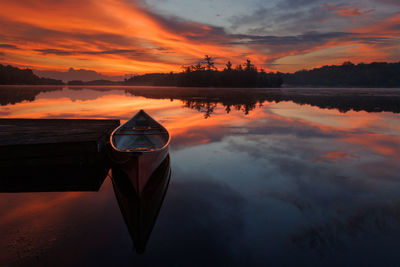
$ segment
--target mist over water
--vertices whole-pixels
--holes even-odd
[[[202,266],[206,265],[247,266],[273,265],[277,266],[310,265],[326,266],[383,265],[394,265],[398,263],[397,253],[400,235],[400,135],[399,92],[395,89],[335,89],[292,91],[288,89],[249,89],[245,95],[242,90],[113,87],[17,87],[0,88],[0,117],[5,118],[90,118],[127,120],[142,108],[168,129],[172,136],[170,151],[172,175],[165,199],[143,255],[136,254],[115,197],[110,177],[106,178],[98,192],[1,193],[0,201],[0,265],[84,265],[93,264],[166,266]]]

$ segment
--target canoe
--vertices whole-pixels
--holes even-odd
[[[140,254],[144,253],[147,244],[155,224],[167,191],[171,175],[169,156],[168,154],[165,159],[150,177],[147,185],[140,196],[138,194],[130,181],[128,176],[118,168],[112,168],[112,182],[115,195],[122,215],[133,243],[136,252]]]
[[[140,110],[136,115],[113,131],[110,137],[110,142],[112,149],[112,160],[130,177],[131,181],[139,195],[140,195],[147,183],[150,176],[166,157],[169,151],[170,135],[165,127],[160,124],[144,111]]]

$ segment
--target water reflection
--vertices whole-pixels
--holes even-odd
[[[148,88],[126,88],[127,93],[137,96],[142,96],[154,99],[178,99],[183,101],[186,107],[194,109],[205,113],[206,118],[211,115],[218,104],[222,104],[227,114],[233,109],[238,110],[242,110],[246,115],[257,107],[261,107],[264,102],[273,102],[278,103],[282,101],[290,101],[302,105],[306,104],[323,108],[332,109],[336,109],[342,112],[347,112],[351,110],[357,111],[378,112],[387,111],[399,113],[400,109],[399,103],[400,99],[400,92],[396,89],[336,89],[332,88],[326,89],[307,89],[303,88],[281,89],[257,89],[251,88],[243,89],[225,88],[227,89],[215,88],[209,89],[201,88],[197,89],[179,88],[163,88],[152,87]]]
[[[153,173],[150,177],[148,182],[141,194],[137,191],[130,178],[125,172],[118,167],[113,168],[112,173],[112,179],[114,191],[122,214],[132,239],[136,251],[140,254],[144,253],[146,245],[152,231],[165,196],[168,186],[171,174],[169,154],[167,157]]]
[[[355,89],[350,88],[340,89],[336,88],[320,89],[294,88],[272,89],[259,89],[249,88],[245,89],[235,88],[201,88],[149,87],[93,86],[89,87],[73,86],[46,86],[48,87],[26,86],[21,87],[15,86],[0,86],[0,105],[15,104],[24,101],[34,101],[36,96],[42,93],[47,92],[64,90],[77,91],[85,91],[73,97],[72,94],[62,94],[66,96],[70,95],[71,100],[87,100],[100,97],[104,95],[109,94],[110,90],[121,91],[129,95],[155,99],[181,100],[187,108],[193,109],[203,113],[206,118],[210,117],[218,105],[222,105],[227,113],[233,110],[242,110],[246,115],[257,107],[262,107],[265,102],[273,102],[278,103],[284,101],[290,101],[302,105],[309,105],[327,109],[335,109],[344,113],[352,110],[356,111],[379,112],[389,112],[400,113],[400,91],[397,89]]]
[[[57,262],[58,253],[65,254],[58,250],[56,245],[61,239],[62,247],[69,247],[67,235],[76,239],[82,229],[89,227],[85,232],[96,230],[94,234],[99,235],[98,229],[94,226],[100,223],[92,219],[100,217],[99,212],[107,210],[103,223],[112,221],[107,227],[114,225],[120,228],[120,216],[123,218],[136,250],[140,254],[144,253],[145,248],[155,224],[166,193],[171,175],[169,155],[153,173],[140,198],[129,178],[117,165],[112,167],[112,188],[109,179],[104,182],[112,162],[105,161],[89,166],[64,165],[48,163],[35,167],[23,168],[16,162],[8,162],[2,166],[2,175],[0,179],[0,193],[8,193],[0,196],[0,234],[4,237],[0,242],[0,263],[8,265],[45,265]],[[75,265],[86,257],[71,259],[57,265],[64,266]],[[115,199],[110,198],[113,190],[119,206],[120,213],[113,213]],[[91,248],[90,242],[80,242],[76,245],[81,249]],[[97,265],[104,262],[95,258],[90,258],[90,262]],[[96,195],[88,195],[87,191],[94,191]],[[104,238],[108,235],[102,234],[96,238]],[[38,219],[37,214],[43,214]]]
[[[23,101],[27,101],[31,102],[34,101],[36,96],[42,92],[61,91],[63,87],[59,86],[43,86],[39,87],[35,86],[0,86],[0,105],[2,106],[10,104],[14,104],[19,103]]]
[[[5,192],[9,193],[14,192],[18,193],[25,192],[46,192],[99,191],[100,188],[108,173],[110,167],[106,163],[102,162],[88,166],[70,166],[63,164],[52,164],[50,165],[42,164],[38,166],[33,166],[30,164],[24,164],[24,161],[13,162],[7,161],[8,162],[1,161],[2,173],[0,181],[0,194]]]
[[[226,95],[204,98],[196,91],[169,92],[168,88],[141,90],[130,93],[124,88],[112,88],[108,90],[65,88],[61,91],[43,92],[38,94],[33,102],[23,102],[0,107],[0,111],[10,117],[116,118],[125,120],[142,107],[169,129],[172,136],[170,151],[173,175],[160,211],[143,214],[142,219],[149,227],[142,233],[151,232],[150,241],[138,234],[128,221],[136,221],[132,206],[145,204],[128,193],[126,205],[119,205],[116,197],[123,198],[130,186],[121,186],[107,178],[97,193],[80,193],[0,194],[0,263],[41,263],[53,266],[61,260],[70,265],[87,265],[202,266],[206,265],[253,266],[291,266],[295,265],[324,266],[396,265],[398,261],[398,242],[400,238],[400,223],[398,212],[400,205],[400,130],[398,106],[376,101],[369,91],[357,91],[365,103],[351,101],[343,106],[362,110],[341,112],[338,103],[322,104],[318,97],[307,97],[307,105],[301,105],[291,101],[265,100],[260,107],[257,96],[253,102]],[[239,111],[234,108],[236,103],[255,103],[255,108],[246,113],[242,105]],[[195,103],[210,103],[209,107],[187,108],[187,99]],[[139,255],[132,251],[132,239],[136,248],[145,247],[145,253]],[[300,93],[286,96],[283,88],[282,96],[294,100]],[[19,260],[17,252],[24,256],[29,254],[29,260]],[[397,101],[396,93],[383,90],[384,94],[391,95]],[[338,91],[327,92],[333,101]],[[212,110],[206,120],[202,111]],[[157,217],[157,223],[150,227],[153,216]],[[226,107],[230,102],[232,108],[227,115]],[[316,107],[309,98],[317,99]]]

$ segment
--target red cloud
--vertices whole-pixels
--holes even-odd
[[[0,49],[0,56],[4,63],[22,67],[28,67],[40,70],[64,70],[70,67],[90,69],[109,75],[118,75],[126,73],[138,73],[180,71],[182,65],[193,64],[205,54],[217,57],[220,68],[229,59],[235,64],[242,63],[247,59],[268,70],[272,67],[276,70],[285,71],[294,71],[311,64],[315,65],[338,63],[348,60],[355,62],[366,61],[393,61],[398,59],[396,50],[389,47],[390,43],[386,39],[397,45],[398,28],[394,27],[399,21],[394,18],[368,24],[363,23],[361,28],[356,29],[349,23],[348,28],[334,32],[317,32],[309,34],[299,33],[287,36],[266,36],[230,34],[220,27],[182,20],[178,18],[165,17],[151,12],[134,1],[120,0],[62,0],[56,2],[48,0],[38,1],[27,0],[11,1],[0,0],[2,7],[0,11],[0,36],[4,37]],[[353,6],[328,4],[323,7],[341,16],[358,16],[372,12],[374,10],[361,10]],[[300,63],[296,64],[293,57],[304,56]],[[340,47],[341,53],[333,50]]]
[[[368,10],[362,11],[358,8],[350,5],[341,5],[329,4],[325,4],[324,7],[329,10],[338,15],[344,17],[352,17],[365,15],[371,13],[375,11],[374,9],[370,9]]]

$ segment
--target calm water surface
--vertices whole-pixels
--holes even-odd
[[[35,264],[53,266],[67,265],[170,266],[266,266],[314,265],[323,266],[395,266],[399,265],[398,251],[400,237],[400,114],[393,112],[372,112],[367,108],[350,108],[347,112],[339,111],[334,102],[325,110],[326,101],[321,104],[284,100],[267,100],[258,96],[248,99],[239,96],[229,100],[229,90],[218,96],[182,96],[179,92],[174,97],[166,88],[165,94],[149,94],[146,87],[134,92],[122,88],[14,87],[0,89],[0,113],[3,118],[107,118],[126,120],[142,108],[168,128],[172,136],[170,151],[172,175],[167,193],[144,253],[140,255],[136,253],[116,199],[110,177],[106,178],[98,192],[0,193],[0,265],[30,265]]]

